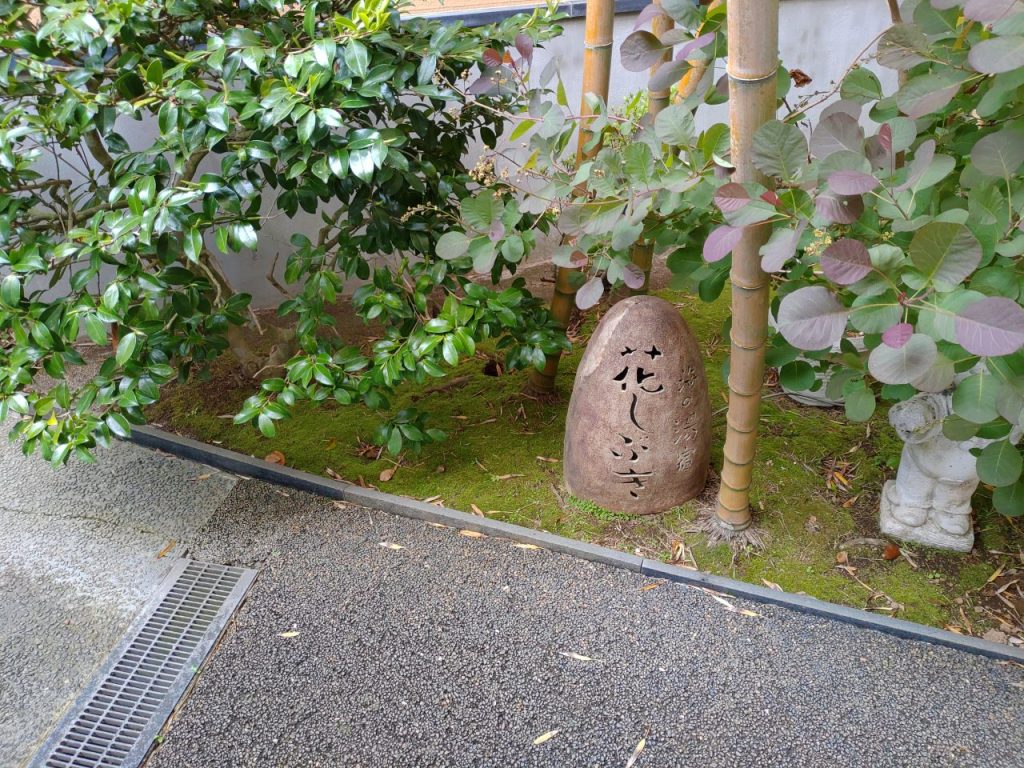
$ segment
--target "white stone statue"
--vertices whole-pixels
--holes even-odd
[[[994,441],[978,438],[955,442],[945,437],[942,431],[943,419],[952,413],[950,394],[921,393],[889,409],[889,421],[905,443],[896,478],[885,483],[881,500],[880,525],[883,534],[939,548],[968,552],[973,548],[974,535],[971,514],[971,498],[979,483],[975,459],[969,449],[983,447]],[[1016,442],[1020,437],[1020,429],[1016,428],[1010,439]]]

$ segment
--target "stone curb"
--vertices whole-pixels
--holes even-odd
[[[770,589],[730,578],[670,565],[612,549],[454,510],[334,480],[259,459],[154,428],[132,427],[131,442],[246,476],[328,497],[378,509],[404,517],[442,524],[509,539],[648,576],[708,589],[757,602],[771,604],[878,631],[902,638],[943,646],[990,658],[1024,663],[1024,648],[1017,648],[828,602],[807,596]]]

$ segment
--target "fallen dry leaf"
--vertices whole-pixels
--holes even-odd
[[[816,532],[821,530],[821,526],[817,520],[816,516],[812,515],[806,519],[804,526],[808,532]]]
[[[387,542],[380,542],[378,546],[392,550],[400,550],[405,548],[404,546],[395,543]]]
[[[537,550],[541,548],[536,545],[524,543],[516,543],[512,545],[517,548],[529,550]]]
[[[427,525],[431,527],[443,529],[447,529],[449,526],[442,524],[434,522],[427,522]]]
[[[773,590],[780,591],[784,592],[785,591],[778,583],[762,578],[763,584]]]
[[[437,501],[442,497],[439,495],[434,495],[423,499],[423,503],[432,503]]]
[[[559,463],[559,459],[541,456],[536,456],[537,460],[548,463]]]
[[[480,516],[481,517],[485,517],[484,513],[475,503],[471,503],[471,509],[474,515]]]
[[[167,545],[162,548],[156,556],[156,559],[160,559],[164,557],[175,547],[176,543],[176,539],[170,539]]]
[[[624,768],[633,768],[646,746],[646,739],[642,738],[634,749]]]
[[[844,549],[836,554],[835,559],[836,564],[848,564],[849,560],[848,554]]]
[[[729,601],[724,598],[719,596],[712,592],[708,591],[708,594],[714,599],[725,607],[728,611],[749,617],[760,617],[761,615],[751,610],[745,609],[741,609],[737,607]]]
[[[554,729],[543,734],[539,736],[533,740],[533,745],[540,745],[546,742],[552,738],[559,733],[560,729]]]
[[[892,543],[888,543],[884,549],[882,555],[883,559],[887,561],[892,561],[896,559],[900,556],[900,547]]]
[[[644,585],[641,589],[641,591],[649,591],[657,588],[662,586],[662,582],[655,582]]]
[[[284,465],[286,462],[286,458],[282,451],[274,450],[267,454],[264,458],[266,462],[280,465]]]
[[[396,471],[397,467],[389,467],[383,470],[382,470],[379,476],[379,482],[386,482],[390,481],[393,477]]]
[[[501,481],[508,480],[514,478],[524,477],[524,474],[516,473],[508,474],[494,476],[493,479],[495,481]]]
[[[343,478],[339,474],[329,467],[325,467],[325,474],[330,478],[339,481],[343,481]]]
[[[1000,564],[994,572],[990,576],[986,581],[986,584],[993,582],[996,579],[1002,574],[1004,568],[1004,564]]]
[[[465,529],[459,531],[460,535],[471,538],[480,538],[485,537],[485,534],[479,532]]]
[[[278,636],[285,639],[292,638],[298,636],[301,632],[294,630],[280,633]]]
[[[579,661],[585,662],[596,661],[592,658],[575,652],[570,652],[560,651],[559,654],[572,659]]]
[[[206,473],[200,475],[196,478],[197,480],[202,481],[209,479],[212,475],[212,473]]]

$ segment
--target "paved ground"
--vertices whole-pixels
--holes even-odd
[[[190,543],[194,557],[262,568],[262,574],[147,768],[271,766],[625,766],[641,739],[646,739],[635,768],[678,766],[1024,766],[1024,672],[1021,668],[770,607],[731,601],[758,616],[731,612],[705,592],[490,538],[466,538],[456,532],[245,480]],[[535,745],[537,737],[558,730],[550,739]]]
[[[101,454],[101,463],[91,468],[78,464],[56,471],[37,457],[27,459],[3,438],[8,430],[0,425],[0,706],[0,767],[23,766],[120,639],[169,568],[171,557],[183,555],[182,542],[206,521],[234,486],[238,478],[127,444]]]

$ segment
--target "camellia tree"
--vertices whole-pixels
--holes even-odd
[[[702,104],[725,100],[714,62],[726,52],[725,8],[665,0],[642,11],[638,26],[666,14],[675,24],[661,24],[659,34],[638,29],[622,44],[622,65],[638,72],[655,65],[651,88],[656,91],[690,71],[703,75],[701,85],[643,125],[607,114],[603,104],[595,104],[594,139],[606,148],[578,167],[562,159],[579,118],[569,112],[560,87],[536,89],[514,135],[527,137],[530,154],[519,170],[534,177],[518,209],[526,215],[548,209],[556,226],[576,241],[555,253],[555,263],[580,269],[579,308],[594,306],[611,282],[641,287],[644,271],[629,258],[636,242],[651,242],[683,284],[693,285],[705,300],[717,298],[727,281],[735,250],[753,228],[771,235],[759,249],[760,265],[775,287],[771,307],[779,333],[770,336],[767,360],[790,389],[820,388],[826,379],[830,397],[844,399],[847,417],[858,422],[871,418],[880,399],[895,403],[921,392],[951,392],[953,415],[945,420],[944,433],[955,441],[977,436],[994,441],[977,451],[979,478],[994,488],[994,507],[1007,516],[1024,514],[1023,459],[1014,439],[1024,420],[1024,223],[1024,117],[1024,5],[1017,0],[920,0],[903,4],[898,22],[867,46],[836,87],[787,106],[790,73],[779,67],[776,85],[779,113],[749,136],[750,162],[767,184],[733,175],[729,127],[718,123],[698,132],[692,113]],[[900,73],[898,91],[886,95],[877,76],[864,65],[871,60]],[[722,522],[716,530],[727,536],[749,524],[749,509]],[[766,318],[736,318],[750,339],[767,333]],[[759,367],[747,367],[746,393],[760,390]],[[450,234],[461,246],[445,255],[461,257],[469,240]],[[812,125],[807,116],[813,107],[824,107]]]
[[[239,326],[259,323],[246,295],[233,290],[224,266],[247,249],[256,249],[269,216],[319,214],[319,229],[294,234],[283,261],[288,294],[279,311],[296,322],[289,352],[236,417],[271,437],[297,401],[360,402],[386,409],[390,393],[403,382],[439,377],[489,336],[507,353],[507,367],[537,365],[566,346],[564,335],[520,280],[500,290],[492,284],[516,268],[546,219],[508,220],[501,246],[467,265],[437,258],[434,245],[456,217],[461,196],[496,179],[463,165],[472,140],[493,146],[518,91],[501,87],[473,97],[453,87],[483,60],[520,72],[528,69],[535,43],[559,31],[542,12],[477,29],[400,16],[393,0],[326,2],[180,0],[31,2],[0,0],[0,420],[13,424],[12,436],[58,465],[74,455],[91,462],[95,445],[126,435],[169,381],[188,378],[228,350],[252,371],[267,366],[248,346]],[[329,311],[351,278],[363,282],[350,299],[363,319],[382,321],[384,333],[369,355],[338,341]],[[402,412],[379,428],[376,440],[394,452],[444,437],[414,412]],[[83,335],[109,352],[96,375],[81,382],[72,369],[84,362],[74,345]],[[504,204],[500,190],[462,208],[462,216],[490,221]]]

